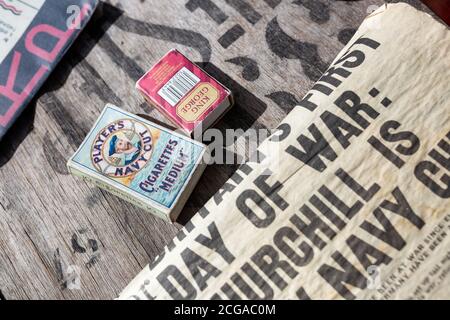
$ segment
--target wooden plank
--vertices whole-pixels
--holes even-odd
[[[222,0],[205,1],[187,0],[162,1],[152,0],[110,0],[103,4],[92,21],[59,65],[37,97],[0,145],[0,295],[7,299],[113,299],[141,269],[163,249],[181,227],[218,189],[236,169],[237,165],[213,165],[208,168],[176,225],[171,225],[97,188],[69,175],[65,167],[66,161],[76,149],[107,102],[114,103],[136,113],[147,115],[164,122],[160,114],[146,105],[134,86],[136,80],[169,49],[176,48],[201,64],[207,71],[235,92],[237,103],[234,109],[223,118],[217,126],[223,133],[226,129],[274,129],[324,70],[350,37],[374,4],[381,5],[382,1],[324,1],[251,0],[232,2],[242,4],[233,6]],[[241,141],[234,144],[238,150],[244,148]],[[81,281],[79,285],[70,281],[78,276]],[[422,8],[418,1],[409,1]],[[249,5],[245,11],[244,2]]]

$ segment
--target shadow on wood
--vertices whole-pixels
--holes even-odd
[[[33,99],[25,109],[19,117],[0,142],[0,168],[8,162],[13,156],[20,145],[28,135],[32,131],[34,127],[34,121],[36,109],[36,99]]]

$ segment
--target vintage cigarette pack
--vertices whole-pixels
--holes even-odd
[[[113,105],[107,105],[94,126],[80,147],[68,162],[69,171],[75,175],[80,176],[102,188],[166,220],[175,221],[177,217],[204,170],[205,166],[202,162],[206,147],[202,144],[182,135],[176,133],[125,111]]]
[[[137,82],[136,87],[143,95],[148,102],[165,114],[168,119],[184,131],[187,135],[196,137],[217,121],[233,104],[233,97],[231,91],[226,88],[216,80],[192,62],[177,50],[171,50]]]

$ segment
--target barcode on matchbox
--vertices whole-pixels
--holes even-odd
[[[173,107],[177,105],[200,81],[198,77],[185,67],[184,67],[179,71],[158,91],[158,95],[162,97],[165,100]]]

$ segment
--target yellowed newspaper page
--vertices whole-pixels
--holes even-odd
[[[405,4],[384,5],[367,17],[353,38],[303,100],[287,117],[274,135],[263,143],[258,150],[263,156],[262,162],[244,164],[182,231],[171,247],[137,276],[121,295],[121,299],[399,299],[450,298],[450,35],[448,28],[428,15]]]

